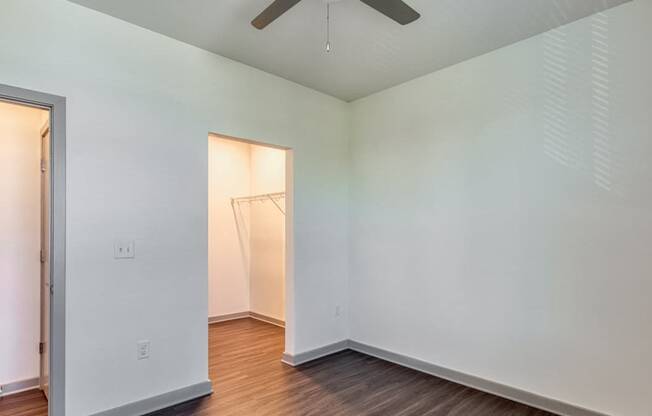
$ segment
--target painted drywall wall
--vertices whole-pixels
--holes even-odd
[[[84,416],[207,380],[208,250],[208,171],[207,134],[212,131],[293,148],[294,227],[292,233],[294,250],[291,289],[295,296],[288,302],[286,348],[289,353],[297,353],[348,338],[346,313],[348,196],[347,173],[349,112],[346,103],[243,65],[63,0],[3,0],[0,16],[0,83],[67,96],[66,416]],[[135,260],[113,260],[113,244],[116,239],[135,239]],[[136,361],[136,341],[151,340],[150,359]],[[335,304],[342,304],[343,315],[335,317]]]
[[[208,280],[208,317],[214,317],[250,311],[249,292],[249,237],[247,228],[251,222],[249,205],[243,204],[234,211],[230,198],[249,195],[251,190],[250,145],[246,143],[224,139],[211,135],[208,140],[209,164],[209,174],[208,193],[209,197],[208,220],[209,251]]]
[[[47,111],[0,101],[0,329],[2,340],[0,347],[0,385],[39,377],[39,360],[38,347],[40,340],[40,263],[39,259],[41,224],[40,188],[41,130],[43,115],[47,116]]]
[[[351,331],[353,339],[470,374],[613,415],[647,416],[652,408],[651,306],[652,234],[652,139],[652,54],[648,51],[652,32],[652,0],[638,0],[353,103],[351,265]]]
[[[250,299],[251,311],[269,317],[284,321],[285,317],[284,307],[285,301],[284,267],[285,263],[285,216],[270,200],[263,203],[251,203],[250,256]],[[256,195],[268,193],[285,192],[285,150],[259,146],[251,146],[251,194]],[[276,202],[285,212],[285,199],[281,199]]]

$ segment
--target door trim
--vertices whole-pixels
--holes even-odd
[[[39,384],[45,396],[49,399],[49,354],[50,312],[49,307],[51,299],[50,291],[51,279],[49,261],[51,225],[50,221],[51,201],[50,189],[51,181],[51,176],[49,171],[51,142],[50,125],[50,115],[48,111],[48,121],[41,127],[40,134],[40,180],[41,184],[40,197],[41,224],[40,229],[40,291],[41,295],[40,306],[39,375]]]
[[[51,202],[50,221],[51,225],[50,246],[50,273],[53,290],[50,301],[50,337],[49,350],[50,356],[49,389],[50,395],[48,405],[50,416],[65,416],[65,289],[66,199],[66,98],[25,89],[0,84],[0,101],[26,105],[50,110],[50,138],[51,142],[50,151],[50,188]]]

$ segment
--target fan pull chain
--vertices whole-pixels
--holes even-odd
[[[326,45],[325,49],[327,53],[331,52],[330,33],[330,2],[328,2],[326,6],[327,6],[327,17],[326,32],[327,38]]]

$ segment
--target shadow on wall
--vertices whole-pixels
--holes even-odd
[[[563,27],[547,32],[543,39],[543,76],[544,92],[543,115],[544,147],[545,154],[559,164],[591,176],[593,183],[598,187],[606,191],[614,191],[617,173],[614,146],[614,139],[611,128],[609,24],[608,15],[604,13],[598,13],[591,18],[590,54],[584,53],[587,49],[585,45],[569,43],[568,27]],[[591,137],[586,138],[576,132],[591,131]],[[586,86],[577,80],[590,79],[590,83]],[[581,85],[572,89],[572,85]]]
[[[250,245],[249,247],[250,236],[245,219],[245,216],[242,210],[242,205],[237,203],[232,202],[231,205],[237,232],[243,266],[243,269],[248,270],[250,262]]]

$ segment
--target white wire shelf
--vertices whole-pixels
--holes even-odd
[[[232,205],[236,204],[245,203],[262,202],[271,201],[279,210],[285,216],[285,212],[280,205],[278,201],[285,198],[285,192],[277,192],[275,193],[270,193],[248,196],[231,198]]]

